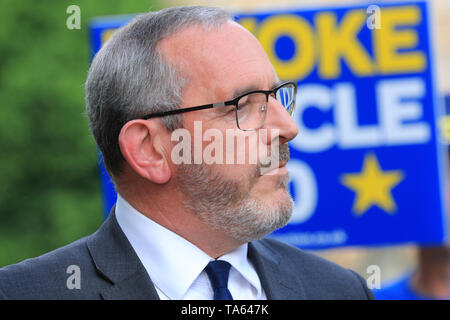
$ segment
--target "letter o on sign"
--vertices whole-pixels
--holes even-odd
[[[295,203],[294,208],[290,223],[297,224],[302,223],[310,219],[315,212],[318,202],[318,188],[315,176],[313,170],[304,162],[297,159],[293,159],[286,163],[291,176],[291,183],[294,183],[295,195],[294,193]]]
[[[315,60],[315,48],[314,33],[310,25],[299,16],[289,15],[281,15],[268,18],[262,22],[258,35],[258,39],[267,53],[277,72],[281,79],[299,79],[309,74],[314,66]],[[289,61],[282,61],[277,55],[275,51],[275,42],[281,36],[287,36],[292,39],[296,47],[294,56]]]

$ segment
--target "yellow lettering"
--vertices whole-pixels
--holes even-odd
[[[297,80],[301,79],[309,74],[314,66],[315,62],[315,46],[314,33],[308,22],[298,16],[292,15],[278,15],[270,17],[263,21],[258,34],[259,40],[276,70],[280,79],[287,80]],[[294,56],[288,61],[284,61],[279,58],[275,51],[275,42],[282,35],[291,37],[294,42],[296,47]]]
[[[438,123],[440,131],[441,135],[440,133],[441,138],[444,143],[450,143],[450,116],[442,116],[439,121]]]
[[[322,78],[335,78],[339,76],[341,72],[341,57],[345,60],[350,69],[357,75],[371,75],[375,71],[370,57],[364,48],[357,39],[357,35],[365,24],[367,17],[365,11],[358,10],[354,10],[349,12],[344,16],[340,25],[336,25],[336,15],[331,12],[322,13],[317,15],[315,22],[318,33],[319,48],[320,48],[318,73]]]
[[[243,18],[238,21],[238,23],[248,30],[251,33],[256,36],[257,36],[257,23],[256,19],[252,18]]]
[[[109,39],[116,30],[115,28],[113,29],[106,29],[102,32],[101,37],[102,41],[102,45]]]
[[[426,66],[426,59],[424,53],[419,51],[398,52],[399,49],[412,49],[417,45],[418,37],[416,30],[402,28],[401,30],[397,27],[414,26],[420,23],[421,17],[419,8],[415,6],[407,6],[409,7],[383,8],[381,11],[381,28],[374,31],[374,45],[375,55],[377,60],[379,72],[384,74],[400,72],[412,72],[423,71]]]

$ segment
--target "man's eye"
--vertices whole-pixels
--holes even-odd
[[[221,110],[220,109],[220,114],[224,116],[227,115],[228,115],[235,112],[235,106],[228,106],[220,108]]]
[[[244,105],[248,104],[249,98],[248,96],[244,96],[246,97],[242,97],[238,102],[238,108],[242,106],[246,106]]]
[[[240,102],[237,107],[238,109],[239,110],[240,110],[246,107],[247,105],[248,107],[248,101],[246,101],[243,103]]]
[[[226,111],[226,114],[234,113],[235,112],[235,108],[234,107],[229,109]]]

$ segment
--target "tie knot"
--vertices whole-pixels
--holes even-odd
[[[210,261],[206,267],[205,270],[209,278],[214,289],[221,288],[227,288],[229,273],[231,265],[227,261],[219,260]]]

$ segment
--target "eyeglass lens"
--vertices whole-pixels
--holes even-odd
[[[259,128],[263,125],[266,116],[268,96],[264,93],[253,93],[246,95],[239,99],[236,111],[237,124],[239,129],[247,131],[251,130],[255,130]],[[295,108],[295,87],[291,84],[286,84],[286,85],[278,89],[276,93],[276,98],[283,106],[292,117],[292,115]]]

